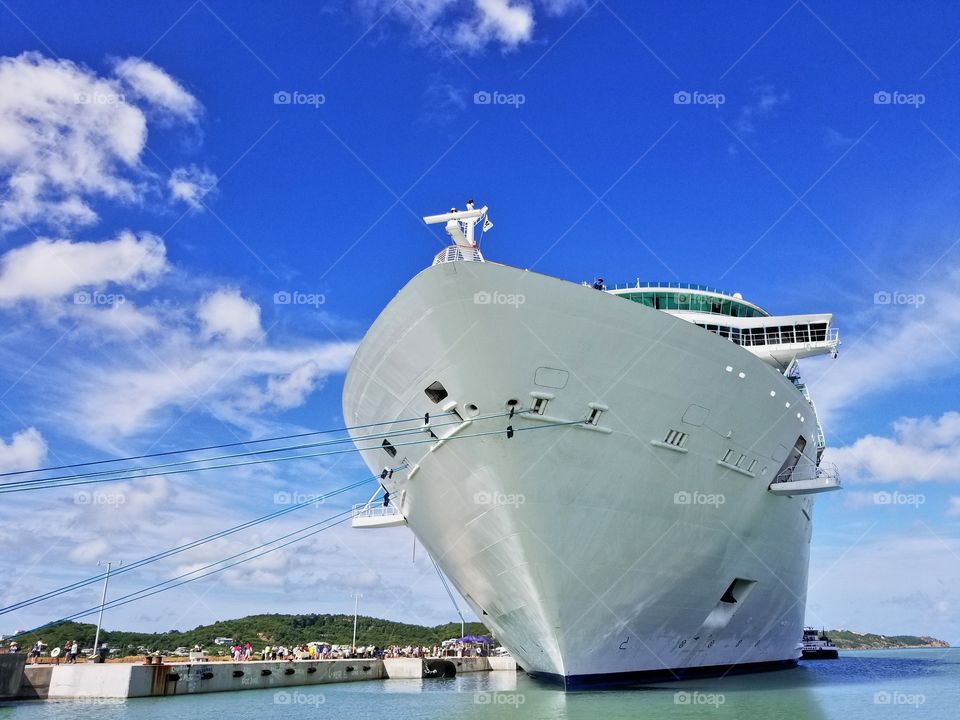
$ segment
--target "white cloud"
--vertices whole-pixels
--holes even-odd
[[[85,435],[88,442],[108,446],[117,439],[130,436],[170,422],[171,413],[200,412],[239,427],[250,429],[257,423],[256,414],[270,408],[282,410],[301,405],[328,375],[345,371],[355,351],[355,343],[333,342],[294,347],[258,347],[240,349],[207,343],[203,339],[174,331],[149,348],[141,348],[126,354],[110,367],[88,367],[79,373],[74,367],[59,413],[69,415]]]
[[[399,4],[390,0],[358,0],[357,4],[370,20],[388,13],[408,25],[415,40],[426,45],[438,45],[437,37],[442,38],[444,43],[464,52],[480,52],[489,45],[496,45],[509,51],[533,40],[537,13],[541,11],[550,16],[557,17],[585,7],[583,0],[507,0],[408,0]]]
[[[893,434],[889,437],[870,435],[860,438],[849,446],[827,449],[827,459],[837,464],[844,479],[869,480],[880,482],[954,480],[960,479],[960,412],[950,411],[937,418],[902,418],[893,424]]]
[[[952,517],[960,517],[960,496],[954,496],[949,498],[949,505],[948,509],[947,514]]]
[[[208,339],[219,337],[230,343],[259,338],[263,332],[260,322],[260,308],[258,304],[242,297],[238,290],[221,289],[201,299],[197,312],[197,316],[201,322],[204,336]]]
[[[168,269],[163,240],[145,232],[138,237],[130,232],[122,232],[115,239],[99,242],[75,242],[68,240],[39,239],[26,245],[10,250],[0,257],[0,305],[24,300],[45,301],[63,297],[81,288],[102,288],[111,283],[142,288],[151,284]]]
[[[93,224],[99,218],[89,201],[101,198],[127,203],[139,202],[151,186],[152,178],[140,162],[148,133],[146,112],[134,102],[141,98],[146,104],[180,120],[195,121],[200,104],[175,81],[154,65],[136,60],[121,61],[116,67],[124,78],[103,76],[68,60],[50,59],[33,52],[0,59],[0,196],[0,233],[35,223],[60,230]]]
[[[269,378],[267,386],[268,394],[273,404],[282,408],[289,408],[298,406],[303,403],[304,399],[316,386],[322,375],[321,369],[315,361],[311,360],[304,363],[285,376]]]
[[[47,455],[47,445],[40,432],[34,426],[21,431],[13,434],[9,443],[0,438],[0,472],[11,472],[32,469],[39,467]]]
[[[837,544],[814,542],[812,551],[806,620],[809,624],[891,634],[925,634],[955,642],[960,635],[960,623],[955,608],[960,607],[960,542],[957,538],[935,532],[924,523],[919,523],[905,534],[882,534],[882,524],[853,535],[853,540],[864,534],[855,545],[845,534],[846,542]]]
[[[507,0],[474,0],[476,11],[473,17],[463,20],[456,25],[453,38],[458,45],[467,49],[480,48],[491,42],[498,42],[507,49],[511,49],[531,39],[534,27],[534,14],[532,6],[524,3]]]
[[[873,394],[889,392],[910,383],[921,382],[935,376],[955,373],[957,369],[956,348],[960,348],[960,303],[956,303],[956,289],[960,272],[953,271],[940,283],[927,282],[922,287],[923,305],[890,304],[875,304],[860,331],[845,330],[839,359],[826,363],[811,363],[806,373],[814,391],[818,409],[823,418],[837,413]],[[890,287],[875,290],[881,299],[891,297],[894,290],[913,296],[921,293],[919,289]]]
[[[205,169],[194,166],[177,168],[173,171],[168,181],[168,187],[172,199],[184,202],[196,210],[201,207],[203,198],[216,186],[218,179],[215,174]]]
[[[754,99],[752,103],[741,107],[736,124],[739,131],[745,134],[755,132],[758,122],[774,117],[781,106],[787,102],[790,96],[788,91],[778,91],[772,84],[755,87],[752,92]]]
[[[138,58],[131,57],[116,63],[115,74],[134,95],[147,101],[150,105],[188,121],[195,121],[201,109],[200,103],[175,80],[160,68],[152,63]]]

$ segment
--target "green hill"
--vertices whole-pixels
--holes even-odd
[[[949,647],[949,643],[929,636],[922,636],[902,635],[890,636],[868,633],[861,633],[849,630],[828,630],[827,634],[837,647],[841,649],[877,649]]]
[[[314,641],[349,645],[352,641],[353,615],[302,615],[263,614],[202,625],[191,630],[148,633],[102,629],[100,638],[122,654],[127,650],[134,654],[135,649],[142,646],[153,651],[171,651],[179,647],[192,647],[198,643],[211,652],[215,651],[214,637],[227,637],[243,643],[248,641],[258,650],[267,644],[291,646]],[[357,645],[420,645],[431,646],[460,635],[460,623],[452,623],[431,627],[394,622],[377,618],[360,616],[357,625]],[[39,637],[50,648],[64,645],[68,641],[77,640],[82,649],[92,647],[96,629],[94,624],[67,622],[17,636],[22,649],[28,649]],[[489,631],[480,623],[469,623],[464,627],[467,635],[489,635]]]

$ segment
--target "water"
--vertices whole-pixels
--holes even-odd
[[[960,702],[960,648],[951,649],[845,652],[839,661],[808,662],[793,670],[730,678],[672,683],[621,690],[564,693],[535,682],[524,676],[505,673],[470,673],[452,679],[372,681],[274,690],[263,690],[123,701],[21,703],[0,706],[0,719],[153,720],[171,717],[226,718],[233,720],[315,720],[322,718],[413,720],[442,718],[496,720],[523,718],[564,719],[688,718],[782,720],[843,718],[849,720],[914,717],[935,720],[958,717]]]

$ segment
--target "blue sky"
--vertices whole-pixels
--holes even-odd
[[[643,4],[569,1],[425,0],[306,3],[142,2],[54,3],[3,0],[0,17],[0,465],[9,469],[221,442],[339,424],[341,382],[354,345],[388,300],[444,243],[419,217],[474,198],[491,206],[496,228],[484,244],[487,257],[572,280],[685,280],[736,290],[774,313],[833,311],[844,341],[840,358],[803,365],[847,489],[818,502],[807,621],[879,632],[923,632],[960,642],[960,407],[960,307],[954,299],[960,279],[960,132],[957,128],[960,14],[951,3],[874,3],[868,12],[821,2]],[[366,474],[357,458],[307,465],[167,478],[101,489],[123,504],[78,505],[74,489],[6,497],[0,507],[0,543],[23,552],[0,554],[4,602],[94,573],[97,558],[134,560],[178,541],[274,510],[274,494],[338,487]],[[362,590],[366,612],[405,620],[444,621],[455,615],[439,583],[405,529],[367,536],[343,528],[232,573],[116,610],[109,627],[179,628],[256,611],[348,611],[351,591]],[[117,591],[129,591],[309,522],[294,516],[261,531],[117,580]],[[0,619],[7,633],[95,603],[95,589]],[[293,306],[274,303],[282,291],[322,296],[323,304]]]

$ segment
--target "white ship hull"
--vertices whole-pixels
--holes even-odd
[[[428,267],[399,292],[369,330],[349,371],[344,390],[344,413],[349,425],[441,413],[452,401],[464,419],[505,412],[509,399],[528,410],[537,396],[546,399],[542,417],[525,413],[436,429],[441,439],[454,428],[460,437],[512,427],[519,432],[402,446],[393,458],[380,448],[362,452],[372,471],[406,462],[410,467],[384,482],[411,529],[480,618],[528,672],[573,686],[603,680],[661,679],[795,665],[803,627],[813,500],[808,496],[773,495],[767,488],[800,435],[813,449],[817,422],[809,405],[787,378],[740,346],[675,317],[586,287],[492,263],[456,262]],[[439,380],[450,395],[435,405],[423,389]],[[679,450],[666,442],[672,429],[687,434]],[[586,418],[599,408],[596,425],[556,425]],[[737,603],[720,599],[730,590]]]

